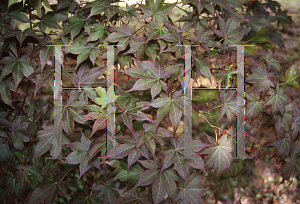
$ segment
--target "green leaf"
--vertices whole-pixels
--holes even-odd
[[[174,93],[172,97],[170,97],[166,94],[164,93],[160,94],[161,97],[154,100],[150,105],[156,108],[159,108],[157,112],[157,116],[156,127],[156,129],[164,117],[165,118],[168,114],[171,121],[173,127],[174,133],[175,133],[179,125],[181,117],[182,117],[183,103],[183,99],[182,92],[178,91]]]
[[[6,76],[11,73],[13,74],[13,76],[15,84],[15,88],[16,90],[20,82],[23,78],[23,76],[27,77],[32,74],[34,70],[33,69],[32,65],[35,66],[35,63],[29,60],[29,56],[28,55],[24,55],[20,58],[19,59],[14,55],[11,53],[8,54],[11,56],[3,58],[2,61],[3,62],[6,64],[2,72],[1,78],[2,76],[2,78]]]
[[[29,204],[42,202],[45,201],[53,204],[57,196],[57,194],[67,199],[68,200],[67,194],[67,190],[65,186],[67,183],[63,181],[58,181],[60,182],[47,182],[43,184],[39,184],[38,186],[34,188],[29,198]]]
[[[254,119],[258,117],[263,111],[263,106],[265,103],[265,101],[259,100],[259,94],[257,93],[252,93],[250,94],[246,93],[247,100],[246,107],[246,118]]]
[[[279,170],[282,174],[282,183],[290,178],[296,174],[294,173],[299,173],[300,171],[300,158],[297,154],[295,150],[293,149],[290,154],[290,157],[285,158],[285,163]]]
[[[9,81],[5,80],[2,79],[0,83],[1,89],[0,88],[0,93],[2,101],[8,105],[9,105],[14,108],[12,104],[12,102],[11,93],[9,87],[8,82]]]
[[[118,116],[117,121],[119,125],[121,121],[123,121],[125,125],[126,125],[133,135],[134,135],[133,130],[132,119],[147,121],[151,121],[151,119],[144,113],[140,111],[143,109],[144,105],[142,102],[137,102],[139,103],[132,103],[126,106],[122,105],[117,106],[120,108],[119,109],[123,112]]]
[[[37,78],[35,82],[35,84],[34,97],[35,97],[39,89],[43,86],[44,86],[47,80],[54,91],[54,72],[55,70],[49,66],[46,66],[46,67],[41,74],[41,68],[38,69],[33,73],[34,75],[37,74]]]
[[[192,140],[194,141],[184,142],[184,136],[181,136],[177,142],[173,140],[171,140],[174,149],[163,151],[164,158],[163,165],[161,171],[162,171],[168,168],[174,163],[174,167],[177,171],[181,177],[187,181],[187,176],[189,165],[197,169],[201,169],[204,173],[205,172],[203,159],[194,152],[196,152],[200,151],[207,146],[207,145],[203,143],[200,141]]]
[[[225,39],[224,44],[227,45],[233,45],[240,44],[240,42],[244,36],[245,35],[245,31],[244,27],[240,25],[240,23],[235,17],[231,17],[227,20],[226,25],[224,20],[222,17],[218,16],[218,18],[220,30],[218,30],[214,31],[216,35]]]
[[[43,15],[41,20],[37,23],[36,24],[42,32],[45,32],[48,26],[48,28],[58,29],[62,29],[61,28],[58,23],[59,23],[67,19],[67,16],[63,15],[59,13],[48,12],[44,15]]]
[[[200,59],[195,58],[195,64],[196,68],[197,76],[200,76],[202,74],[211,81],[211,75],[210,70],[211,66],[207,61]]]
[[[280,86],[277,83],[276,90],[270,90],[269,92],[270,96],[267,102],[264,106],[271,105],[272,107],[272,114],[277,114],[275,113],[280,112],[282,116],[283,114],[284,116],[285,106],[288,102],[287,96],[284,93],[284,89],[278,87]]]
[[[200,103],[200,104],[213,102],[214,101],[220,96],[220,91],[218,90],[197,90],[197,95],[193,96],[192,101],[194,103]]]
[[[90,20],[86,20],[86,18],[80,13],[79,12],[77,16],[73,16],[69,18],[68,19],[68,25],[65,27],[64,28],[61,34],[61,36],[65,36],[70,33],[71,37],[71,41],[79,34],[81,30],[84,26],[89,24],[90,22]]]
[[[285,137],[279,137],[281,138],[277,141],[273,142],[270,144],[268,145],[276,147],[276,151],[274,156],[279,156],[282,160],[288,156],[292,148],[292,143],[291,139],[287,133]]]
[[[275,68],[279,71],[281,70],[281,65],[280,67],[279,61],[278,61],[273,58],[272,57],[270,54],[267,54],[267,55],[263,57],[266,61],[268,65],[268,67],[272,67],[271,66]]]
[[[46,46],[46,47],[40,50],[39,58],[40,58],[41,67],[41,71],[42,73],[45,66],[47,63],[47,62],[51,56],[54,56],[54,46]]]
[[[112,204],[116,201],[119,196],[118,195],[116,191],[116,190],[112,189],[114,188],[112,182],[111,184],[111,180],[109,183],[101,184],[97,185],[92,187],[92,189],[96,191],[100,191],[97,196],[103,199],[103,203]]]
[[[108,21],[109,22],[111,18],[115,13],[119,13],[120,12],[118,6],[114,5],[112,5],[113,1],[107,1],[98,0],[91,2],[88,4],[87,4],[86,8],[92,8],[91,11],[90,15],[87,17],[89,18],[96,15],[102,14],[104,11],[105,16],[107,17]]]
[[[222,105],[222,109],[221,107],[220,114],[218,120],[220,120],[224,115],[226,113],[227,118],[229,122],[231,122],[235,121],[235,119],[234,115],[236,111],[236,91],[231,90],[229,91],[221,91],[220,99],[223,104]]]
[[[273,87],[275,86],[273,82],[272,83],[271,78],[274,74],[275,73],[270,73],[264,68],[256,67],[258,68],[252,68],[253,74],[247,77],[246,82],[249,82],[255,84],[253,87],[253,91],[258,92],[266,92],[270,89],[271,85]]]
[[[214,189],[214,195],[215,199],[219,200],[220,199],[224,196],[222,195],[228,195],[229,197],[233,196],[234,188],[232,184],[232,181],[228,179],[223,179],[225,180],[222,180],[216,183],[212,186],[212,189]]]
[[[181,190],[177,193],[176,198],[176,200],[180,199],[184,200],[184,203],[188,203],[195,204],[203,203],[202,196],[204,196],[208,190],[208,189],[205,185],[201,183],[202,178],[201,174],[197,173],[195,173],[189,177],[188,180],[190,182],[186,183],[179,183],[179,187]]]
[[[157,1],[151,0],[146,0],[146,4],[144,6],[143,4],[139,5],[139,7],[142,11],[145,14],[140,18],[145,19],[151,17],[152,17],[152,20],[158,23],[163,23],[168,20],[166,16],[167,15],[171,12],[175,5],[176,4],[166,4],[165,5],[164,0],[155,0]]]
[[[11,162],[13,161],[13,154],[7,145],[3,144],[1,144],[0,147],[0,162],[6,161]]]
[[[299,88],[299,85],[297,81],[296,83],[296,80],[299,76],[300,78],[300,73],[297,73],[298,65],[298,63],[293,64],[290,68],[289,66],[288,70],[285,73],[285,77],[284,75],[280,75],[280,79],[283,83],[284,82],[281,86],[283,88],[288,87],[286,86],[296,87],[294,88]]]
[[[226,169],[230,169],[232,162],[232,156],[233,148],[231,144],[227,139],[227,134],[226,134],[221,137],[219,145],[212,137],[208,136],[207,136],[210,142],[212,143],[210,147],[203,150],[202,154],[208,154],[205,158],[205,166],[208,168],[214,167],[214,174],[218,177],[220,177],[222,173],[224,173]]]
[[[136,28],[136,26],[133,26],[131,29],[128,25],[124,23],[123,22],[122,27],[114,27],[110,28],[111,33],[112,32],[104,41],[105,42],[118,42],[118,51],[116,54],[117,56],[119,52],[126,49],[126,48],[130,42],[131,37],[132,37],[135,32]]]
[[[98,55],[102,54],[102,53],[98,47],[97,49],[96,45],[99,43],[89,43],[85,44],[75,43],[74,45],[70,46],[69,46],[64,50],[67,52],[73,53],[74,54],[78,54],[77,59],[77,67],[84,61],[88,58],[90,59],[94,66],[95,62],[95,61]]]

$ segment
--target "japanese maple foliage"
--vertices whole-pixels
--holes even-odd
[[[276,158],[281,167],[277,171],[285,181],[300,173],[300,151],[299,147],[300,115],[299,104],[289,103],[286,92],[287,87],[299,89],[297,63],[292,65],[284,72],[280,62],[273,58],[272,51],[284,46],[278,27],[285,27],[292,22],[276,1],[228,0],[184,0],[166,4],[163,0],[146,0],[145,4],[139,3],[122,7],[120,1],[100,0],[79,3],[74,0],[60,0],[56,2],[45,0],[9,0],[7,5],[1,4],[0,43],[1,47],[0,62],[0,112],[0,198],[3,203],[100,203],[108,204],[133,203],[169,203],[196,204],[203,203],[203,198],[211,189],[216,200],[233,200],[234,181],[238,181],[238,186],[245,188],[257,159]],[[186,141],[180,124],[185,116],[184,68],[185,60],[185,45],[192,45],[191,71],[193,80],[201,82],[201,78],[207,78],[210,82],[217,76],[222,87],[236,87],[237,81],[236,50],[231,45],[254,45],[245,47],[246,150],[245,155],[254,159],[234,159],[236,142],[234,126],[236,114],[236,92],[232,90],[209,90],[193,91],[193,110],[209,124],[215,134],[207,135],[200,127],[190,141]],[[62,48],[64,59],[62,71],[62,87],[75,87],[75,90],[63,89],[62,94],[62,114],[59,121],[62,126],[62,150],[55,137],[59,130],[54,125],[54,59],[55,47],[47,45],[70,45]],[[106,137],[108,105],[107,94],[106,86],[107,68],[107,45],[115,45],[115,138]],[[211,121],[205,117],[213,109],[218,111],[218,119]],[[224,122],[229,124],[229,130],[222,129],[219,124]],[[196,104],[204,104],[206,108],[199,110]],[[60,153],[61,159],[50,159]],[[179,18],[173,14],[180,13]]]

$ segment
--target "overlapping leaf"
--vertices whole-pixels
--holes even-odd
[[[259,99],[259,94],[257,93],[252,93],[250,94],[246,93],[247,100],[246,109],[246,118],[250,118],[253,119],[258,117],[263,111],[263,106],[265,103],[264,101],[260,100]]]
[[[139,5],[139,8],[143,11],[144,15],[143,14],[142,19],[146,19],[147,18],[152,17],[152,20],[158,23],[163,23],[168,20],[166,16],[167,15],[169,14],[175,5],[176,4],[168,4],[164,3],[164,0],[146,0],[146,4],[144,6],[143,4]]]
[[[143,144],[145,144],[153,155],[155,155],[156,145],[156,143],[160,144],[161,148],[164,144],[162,138],[167,137],[171,137],[172,135],[172,133],[163,128],[158,128],[157,131],[154,125],[152,125],[144,123],[143,125],[144,131],[139,131],[139,136],[137,140],[137,145],[136,143],[137,148],[141,146]]]
[[[270,96],[267,102],[264,106],[270,105],[272,106],[271,111],[272,109],[272,114],[277,114],[275,113],[280,112],[284,116],[285,106],[288,102],[287,97],[284,93],[284,89],[278,87],[280,86],[277,83],[276,90],[270,90],[269,92]]]
[[[255,84],[253,87],[253,91],[258,92],[265,92],[269,91],[270,87],[275,87],[274,83],[271,81],[271,77],[275,74],[274,73],[270,73],[264,68],[256,67],[258,68],[252,68],[253,74],[247,77],[246,82],[249,82]]]
[[[25,55],[24,54],[21,58],[17,58],[14,54],[10,53],[9,52],[9,57],[7,57],[3,58],[1,62],[5,63],[6,64],[2,72],[1,78],[5,77],[6,76],[11,73],[13,74],[13,76],[15,84],[16,90],[20,82],[24,76],[27,77],[32,74],[34,70],[32,66],[36,66],[36,62],[35,64],[34,62],[29,60],[29,56]]]
[[[298,65],[298,63],[293,64],[290,68],[289,66],[288,70],[285,73],[285,77],[284,75],[280,75],[280,79],[283,83],[284,82],[281,86],[283,88],[288,87],[286,86],[296,87],[294,88],[299,88],[299,84],[296,80],[299,76],[300,78],[300,73],[297,73]]]
[[[139,78],[134,85],[130,90],[126,91],[127,92],[138,90],[144,90],[151,89],[151,94],[153,100],[161,91],[162,88],[166,93],[167,91],[167,86],[166,84],[162,79],[170,77],[173,73],[174,72],[167,72],[165,71],[163,66],[157,62],[155,65],[151,62],[147,61],[143,61],[135,60],[140,68],[132,68],[128,70],[122,72],[134,78]]]
[[[245,30],[242,25],[241,27],[239,22],[235,17],[231,17],[227,20],[226,25],[224,20],[222,17],[218,16],[218,18],[220,30],[218,30],[214,31],[216,35],[225,39],[224,44],[227,45],[235,45],[240,44],[240,42],[244,36],[245,34]]]
[[[162,168],[160,164],[160,160],[156,157],[155,157],[154,161],[138,161],[149,170],[144,171],[139,178],[138,182],[135,186],[134,189],[140,186],[145,186],[149,185],[153,183],[152,188],[152,197],[155,204],[157,204],[161,202],[167,194],[174,200],[177,191],[175,181],[179,181],[180,179],[176,173],[173,169],[168,169],[162,170]]]
[[[176,197],[176,201],[178,199],[183,199],[180,201],[184,201],[184,203],[189,204],[198,204],[203,203],[202,197],[207,193],[208,189],[205,185],[201,183],[202,178],[201,174],[197,173],[193,173],[188,179],[189,182],[187,183],[179,183],[179,189],[182,189],[177,193]]]
[[[51,156],[59,154],[55,151],[58,151],[57,146],[57,140],[54,133],[55,128],[51,125],[47,126],[42,126],[43,130],[38,131],[37,133],[37,137],[39,141],[35,146],[34,159],[41,156],[47,152],[49,150],[50,150],[50,154]],[[62,137],[62,144],[69,144],[69,139],[68,139],[63,136]]]
[[[217,177],[221,176],[224,172],[225,170],[230,168],[232,163],[232,156],[233,148],[231,144],[228,140],[226,134],[225,133],[220,139],[219,145],[212,137],[208,136],[208,138],[211,144],[209,148],[204,149],[202,152],[204,154],[208,154],[205,158],[205,167],[209,168],[214,167],[214,173]]]
[[[142,102],[141,102],[133,104],[134,103],[132,103],[127,106],[119,105],[119,107],[122,112],[123,113],[119,115],[117,119],[117,123],[118,121],[119,125],[122,120],[124,123],[128,128],[131,132],[133,135],[133,126],[132,121],[133,119],[147,121],[151,121],[151,120],[145,113],[141,112],[145,106],[146,105]]]
[[[173,127],[174,133],[175,133],[179,125],[181,117],[182,117],[183,105],[184,101],[181,90],[176,92],[174,93],[172,97],[170,97],[166,94],[164,93],[160,94],[161,97],[154,100],[150,105],[156,108],[159,108],[157,112],[156,129],[164,117],[165,118],[168,114],[171,121]]]
[[[167,150],[163,151],[164,158],[163,165],[161,171],[162,171],[167,168],[169,168],[174,162],[174,167],[181,177],[187,181],[187,176],[189,168],[189,165],[197,169],[201,169],[204,173],[205,172],[204,163],[201,157],[197,154],[195,153],[200,151],[207,146],[207,145],[197,140],[189,141],[185,141],[184,136],[182,136],[178,139],[177,143],[173,138],[171,141],[174,149]]]
[[[229,91],[221,91],[220,98],[221,102],[223,103],[222,106],[221,110],[218,121],[219,120],[226,114],[228,121],[231,122],[235,121],[234,115],[236,115],[236,99],[237,101],[236,95],[236,91],[231,90]]]

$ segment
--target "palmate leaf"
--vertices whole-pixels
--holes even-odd
[[[275,68],[279,71],[281,70],[281,65],[279,63],[279,61],[278,61],[273,58],[272,57],[270,54],[267,54],[267,55],[263,57],[266,61],[269,69],[271,66]]]
[[[107,17],[108,21],[109,22],[112,16],[116,13],[120,13],[120,9],[115,5],[111,5],[115,2],[111,0],[105,1],[101,0],[97,0],[92,2],[91,2],[87,4],[86,8],[91,8],[91,12],[88,18],[93,17],[91,16],[102,14],[104,11],[105,16]]]
[[[80,175],[79,178],[94,165],[95,167],[99,169],[99,165],[97,163],[101,161],[99,160],[94,160],[94,161],[90,163],[88,150],[89,151],[91,145],[91,141],[81,132],[81,142],[74,142],[70,144],[66,145],[67,146],[72,150],[73,150],[73,152],[69,154],[65,160],[65,163],[72,164],[79,164]]]
[[[101,78],[103,75],[106,69],[106,67],[95,67],[91,69],[89,69],[87,63],[85,63],[78,69],[77,76],[74,72],[73,75],[75,80],[75,86],[80,88],[81,87],[99,87],[103,86],[106,82],[106,80],[103,76],[103,78]],[[94,93],[95,97],[97,96],[95,92]]]
[[[54,56],[55,47],[53,46],[46,46],[40,50],[39,57],[41,65],[41,71],[42,73],[45,66],[46,66],[47,62],[51,56]]]
[[[154,161],[139,161],[142,165],[148,169],[149,169],[142,173],[137,184],[135,185],[134,189],[135,189],[140,186],[145,186],[149,185],[153,182],[152,189],[152,197],[155,204],[157,204],[161,202],[167,194],[168,195],[174,200],[175,200],[175,196],[177,191],[175,181],[179,181],[180,179],[176,173],[173,169],[167,169],[163,170],[161,169],[160,160],[156,157],[154,157]]]
[[[150,44],[148,45],[146,40],[143,40],[137,37],[133,36],[131,39],[130,44],[130,50],[129,50],[123,54],[131,53],[135,53],[136,57],[138,60],[142,60],[144,55],[145,54],[154,61],[155,61],[156,55],[156,50],[159,50],[159,46],[156,44]]]
[[[103,203],[112,204],[119,198],[119,194],[118,193],[114,188],[114,184],[112,179],[108,180],[110,181],[103,181],[103,184],[96,185],[91,188],[92,190],[96,191],[100,191],[97,195],[98,198],[99,196],[102,201],[103,199]]]
[[[207,137],[211,143],[210,147],[204,149],[201,153],[205,154],[209,154],[205,157],[205,167],[209,168],[214,167],[214,174],[218,177],[220,177],[222,173],[224,173],[226,169],[230,169],[232,162],[232,156],[233,148],[231,144],[227,139],[227,133],[220,138],[220,142],[219,144],[211,137],[207,135]]]
[[[138,141],[137,143],[137,138],[132,139],[130,138],[125,138],[122,142],[126,141],[125,142],[127,143],[122,144],[118,147],[116,149],[114,153],[114,156],[117,157],[123,157],[128,156],[127,162],[128,164],[127,171],[129,171],[130,167],[142,156],[143,156],[148,159],[149,159],[149,153],[147,147],[146,148],[145,144],[142,144],[137,147]],[[135,134],[135,137],[137,137],[137,134]]]
[[[191,204],[199,204],[203,203],[202,196],[203,196],[207,193],[208,189],[205,185],[201,183],[202,178],[201,174],[197,173],[195,173],[188,177],[188,179],[189,183],[179,183],[179,189],[182,189],[177,193],[176,198],[176,200],[180,199],[185,202],[182,203]]]
[[[99,23],[96,23],[91,25],[91,31],[88,39],[86,40],[89,41],[95,41],[99,39],[99,41],[103,41],[105,38],[109,33],[109,32],[105,27],[103,23],[103,22]]]
[[[288,87],[286,86],[296,87],[294,88],[299,88],[299,85],[297,81],[296,80],[299,76],[300,78],[300,73],[297,73],[298,63],[293,64],[290,68],[289,66],[288,70],[285,73],[285,77],[284,75],[280,75],[280,79],[283,83],[284,82],[281,86],[283,88]]]
[[[286,105],[285,107],[285,111],[283,116],[279,113],[278,112],[275,116],[274,114],[274,120],[276,120],[276,122],[275,127],[278,133],[281,132],[283,131],[281,130],[289,131],[291,129],[292,119],[293,117],[292,112],[289,105]]]
[[[256,32],[258,32],[263,28],[272,26],[268,20],[264,18],[260,18],[256,16],[251,16],[251,15],[249,11],[251,10],[248,10],[245,16],[247,20],[248,24],[246,25],[253,28],[252,29]]]
[[[37,75],[37,80],[36,78],[35,85],[34,96],[36,96],[37,91],[43,86],[44,86],[46,82],[50,82],[49,83],[53,90],[54,90],[54,79],[53,81],[54,75],[54,69],[49,66],[45,68],[42,73]],[[40,67],[39,69],[36,70],[36,72],[34,72],[34,74],[41,71]]]
[[[202,59],[197,58],[199,57],[194,56],[193,59],[195,59],[193,64],[195,64],[196,68],[197,78],[201,76],[201,74],[202,74],[211,81],[211,74],[210,70],[211,66],[208,62]]]
[[[161,148],[164,144],[162,138],[167,137],[172,137],[172,133],[167,130],[163,128],[158,128],[157,131],[154,125],[147,124],[145,122],[143,125],[144,131],[138,131],[138,136],[139,134],[137,141],[136,146],[139,147],[144,143],[153,155],[154,157],[156,148],[156,143],[159,143],[161,146]]]
[[[246,82],[249,82],[255,84],[253,87],[253,91],[256,92],[265,92],[269,91],[270,87],[275,87],[274,83],[271,81],[271,77],[275,74],[274,73],[270,73],[265,69],[267,68],[254,67],[256,68],[252,68],[253,74],[247,77]]]
[[[137,7],[136,9],[136,4],[130,5],[130,6],[126,3],[125,11],[124,9],[121,14],[121,15],[128,19],[129,20],[133,21],[133,18],[137,18],[135,19],[140,20],[140,15],[138,11],[140,10]]]
[[[42,129],[44,129],[37,132],[37,137],[39,141],[35,146],[34,157],[33,159],[35,159],[41,156],[51,149],[50,154],[52,156],[58,154],[54,151],[57,151],[56,147],[57,145],[57,143],[54,132],[55,127],[54,129],[53,125],[48,125],[50,126],[42,126]],[[62,144],[68,144],[71,142],[64,136],[62,136]]]
[[[230,123],[234,121],[235,121],[234,115],[236,115],[236,99],[237,101],[236,95],[236,91],[231,90],[229,91],[221,91],[220,98],[221,102],[223,103],[222,106],[218,120],[220,120],[226,113],[227,118]]]
[[[239,44],[241,40],[244,36],[245,35],[245,31],[244,27],[240,25],[240,23],[235,17],[231,17],[227,20],[226,25],[224,20],[222,17],[218,16],[218,18],[220,30],[213,31],[216,35],[225,39],[224,44],[227,45],[232,45]]]
[[[6,78],[6,80],[1,79],[0,82],[0,88],[1,86],[0,93],[2,101],[8,105],[11,105],[9,106],[13,107],[12,102],[11,93],[9,87],[9,82]]]
[[[87,106],[87,104],[81,101],[77,101],[81,93],[80,91],[72,90],[70,93],[67,103],[62,105],[62,113],[60,117],[59,118],[59,123],[62,123],[63,130],[68,134],[73,137],[74,137],[75,126],[74,121],[75,121],[81,124],[86,124],[86,120],[84,117],[85,113],[82,109]],[[57,131],[61,131],[59,130],[54,130]]]
[[[148,35],[147,42],[148,42],[153,39],[163,35],[169,33],[169,30],[164,26],[162,27],[155,22],[156,21],[152,21],[144,27],[148,29]]]
[[[57,194],[67,199],[68,200],[67,190],[65,186],[69,184],[68,183],[64,181],[60,181],[62,182],[49,182],[41,184],[34,188],[29,199],[28,203],[31,204],[39,203],[45,201],[46,204],[54,203],[55,200],[57,196]]]
[[[15,90],[17,90],[17,88],[20,82],[23,78],[24,76],[27,77],[33,73],[33,66],[36,66],[36,63],[34,61],[30,61],[28,55],[24,55],[20,58],[17,58],[14,54],[10,53],[9,52],[9,57],[7,57],[3,58],[1,62],[5,63],[6,64],[2,72],[1,78],[5,77],[6,76],[11,73],[12,73],[15,84]]]
[[[112,33],[102,42],[118,42],[118,51],[116,54],[117,56],[119,52],[126,49],[126,48],[129,44],[132,37],[135,32],[136,28],[136,26],[133,26],[131,29],[128,24],[123,23],[122,26],[123,27],[112,27],[109,29]]]
[[[175,56],[178,57],[183,55],[184,53],[184,47],[182,46],[177,46],[179,45],[183,45],[184,41],[186,38],[187,37],[182,35],[184,34],[174,26],[173,26],[168,23],[165,24],[170,32],[170,33],[165,34],[156,38],[156,39],[160,40],[164,40],[168,42],[172,43],[172,44],[168,46],[168,48],[162,51],[160,52],[168,52],[175,53]],[[160,49],[162,50],[162,48]]]
[[[300,132],[300,115],[299,113],[295,115],[293,119],[292,127],[293,133],[293,138],[296,138],[297,136]]]
[[[133,119],[147,121],[151,121],[151,119],[144,113],[140,111],[148,108],[146,107],[145,109],[145,103],[141,102],[136,102],[138,103],[130,103],[128,106],[120,105],[117,107],[123,112],[118,116],[117,121],[117,123],[120,124],[122,120],[123,121],[125,125],[126,125],[133,135],[134,135],[133,130],[133,126],[132,121]]]
[[[208,27],[207,20],[206,18],[198,18],[200,17],[196,15],[195,16],[193,12],[187,12],[187,15],[182,17],[177,21],[181,22],[185,22],[184,23],[182,26],[181,31],[186,32],[194,28],[194,29],[199,31],[207,28]]]
[[[195,103],[204,104],[212,102],[216,100],[217,100],[217,99],[220,95],[220,91],[218,90],[197,90],[197,95],[196,93],[194,97],[193,95],[192,102]]]
[[[12,38],[12,37],[16,37],[20,44],[22,45],[24,41],[27,37],[32,37],[39,42],[40,42],[40,40],[39,36],[35,33],[40,31],[37,30],[28,28],[22,31],[23,30],[15,30],[8,32],[5,33],[3,37],[3,39]]]
[[[13,141],[13,145],[17,150],[22,151],[23,151],[24,145],[23,141],[24,142],[29,142],[30,140],[30,139],[26,133],[26,131],[28,127],[28,123],[26,122],[21,122],[21,116],[17,116],[12,122],[11,127],[12,127],[11,131],[13,132],[8,132],[8,134],[12,140]]]
[[[86,19],[82,12],[78,12],[76,16],[73,16],[67,19],[68,23],[69,24],[65,27],[64,28],[61,34],[62,37],[67,35],[70,34],[71,36],[71,41],[78,35],[83,27],[88,27],[91,22],[91,19]]]
[[[282,174],[282,183],[286,180],[287,180],[291,177],[295,175],[295,173],[299,173],[300,171],[300,158],[297,154],[295,150],[296,149],[292,149],[291,154],[290,152],[290,157],[285,158],[285,163],[279,170]]]
[[[234,189],[232,182],[230,179],[226,179],[222,180],[216,183],[212,186],[212,189],[214,189],[214,195],[215,199],[221,199],[223,195],[227,195],[231,197],[233,195]]]
[[[254,92],[250,94],[246,93],[247,100],[246,107],[246,113],[245,117],[251,119],[258,118],[256,117],[260,116],[263,111],[263,106],[265,103],[265,101],[259,100],[259,94]]]
[[[116,200],[115,204],[134,204],[138,204],[142,203],[145,204],[149,204],[153,202],[151,196],[146,194],[145,192],[139,193],[138,190],[135,189],[134,191],[129,191],[122,193],[120,198],[117,200]]]
[[[152,100],[160,93],[162,89],[167,92],[167,86],[165,82],[161,79],[169,78],[173,73],[174,72],[165,72],[165,70],[163,66],[158,62],[155,63],[155,65],[151,62],[147,61],[143,61],[135,60],[137,64],[140,68],[132,68],[124,71],[122,72],[134,78],[139,78],[131,89],[125,92],[129,92],[137,90],[144,90],[151,89],[151,92]]]
[[[182,117],[183,105],[183,100],[182,91],[178,91],[174,93],[172,97],[170,97],[166,94],[164,93],[160,94],[161,97],[154,100],[150,105],[156,108],[159,108],[157,112],[156,129],[164,117],[165,118],[168,114],[171,121],[173,127],[174,133],[175,133],[179,125],[181,117]]]
[[[270,146],[272,146],[276,147],[276,151],[274,156],[280,156],[280,157],[282,160],[287,157],[290,153],[292,146],[290,135],[287,133],[286,132],[285,136],[281,136],[279,140],[271,143]]]
[[[220,45],[220,43],[215,41],[214,42],[215,36],[211,35],[208,35],[212,32],[209,29],[203,30],[200,32],[200,30],[196,28],[194,28],[195,32],[194,30],[195,37],[188,38],[192,41],[198,43],[196,44],[200,43],[200,46],[204,48],[208,54],[209,52],[209,47],[216,47]]]
[[[8,162],[12,162],[13,160],[13,154],[10,149],[8,145],[4,144],[1,144],[0,147],[0,162],[6,161]]]
[[[92,192],[91,195],[88,191],[84,191],[84,194],[72,196],[72,200],[71,203],[82,204],[97,204],[101,202],[99,198],[98,199],[97,194],[96,192]]]
[[[57,24],[67,19],[67,16],[63,15],[59,13],[47,12],[46,14],[42,16],[41,20],[37,23],[36,22],[35,26],[38,26],[41,31],[44,32],[45,32],[47,27],[49,28],[60,29],[62,28]]]
[[[67,52],[73,53],[74,54],[78,54],[77,59],[77,67],[84,61],[88,58],[90,59],[94,66],[96,58],[102,53],[98,47],[97,49],[96,45],[99,43],[91,43],[83,44],[75,42],[74,45],[66,47],[65,50]]]
[[[174,149],[163,151],[164,158],[163,165],[161,171],[168,168],[174,163],[174,167],[181,177],[187,181],[187,177],[189,166],[190,165],[196,169],[200,169],[204,172],[205,172],[204,163],[201,157],[197,154],[195,153],[200,151],[204,148],[208,146],[207,145],[201,142],[196,140],[190,141],[186,143],[184,141],[184,136],[182,136],[178,139],[177,143],[173,138],[171,141]]]
[[[151,17],[152,17],[152,20],[158,23],[163,23],[168,20],[166,16],[167,15],[170,13],[175,5],[176,4],[166,4],[165,5],[164,0],[146,0],[146,4],[144,6],[143,4],[139,5],[139,7],[142,11],[145,14],[140,18],[145,19]]]
[[[285,108],[285,107],[288,102],[287,96],[284,93],[284,89],[278,87],[280,86],[277,83],[276,90],[270,90],[269,92],[270,96],[267,102],[264,106],[270,105],[272,106],[271,111],[272,109],[272,114],[277,114],[275,113],[280,112],[282,116],[283,114],[284,116]]]

